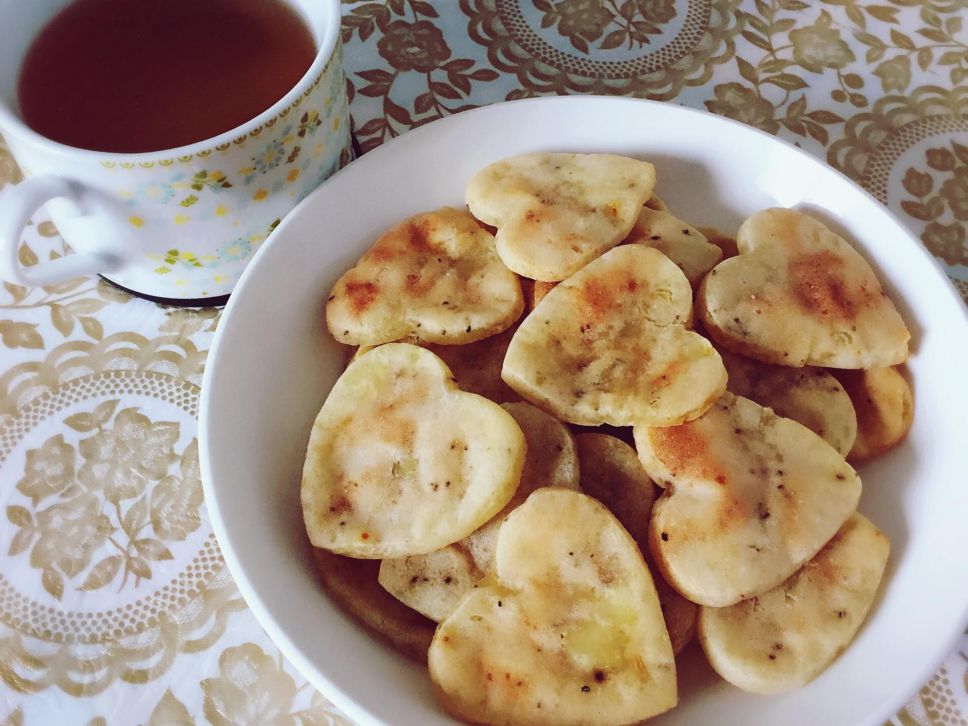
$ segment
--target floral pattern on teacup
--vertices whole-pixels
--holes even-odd
[[[241,262],[249,258],[279,224],[281,220],[276,218],[266,229],[260,229],[246,236],[241,236],[220,246],[213,254],[203,254],[184,249],[173,248],[168,250],[162,255],[148,255],[152,259],[158,260],[162,263],[154,270],[157,274],[166,275],[177,269],[186,270],[205,267],[209,269],[214,269],[226,264]]]
[[[315,135],[323,123],[319,109],[313,108],[305,111],[297,123],[288,125],[280,138],[272,140],[259,148],[251,159],[251,164],[239,170],[239,174],[244,177],[244,184],[250,184],[260,176],[272,171],[284,164],[290,165],[298,160],[302,152],[301,139],[307,140]],[[334,131],[338,130],[339,126],[337,117]]]
[[[136,207],[142,203],[177,204],[185,209],[194,205],[200,200],[199,194],[206,192],[217,193],[234,187],[224,171],[216,170],[201,170],[190,177],[184,172],[174,173],[166,183],[153,180],[142,183],[132,191],[122,191],[120,195],[128,207]]]

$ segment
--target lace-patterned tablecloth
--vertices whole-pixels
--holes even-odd
[[[0,293],[0,726],[46,724],[343,724],[348,720],[302,679],[258,626],[224,567],[204,508],[197,461],[197,417],[200,377],[220,311],[168,309],[128,296],[93,278],[37,289],[4,284]],[[441,116],[492,102],[546,94],[605,93],[667,100],[739,119],[796,143],[858,181],[900,216],[943,265],[963,296],[968,298],[968,39],[965,0],[513,0],[344,0],[343,39],[356,134],[363,151]],[[968,724],[968,639],[964,637],[936,674],[892,720],[893,724]],[[65,245],[52,225],[38,217],[19,251],[24,263],[65,254]],[[16,163],[0,143],[0,187],[20,179]]]

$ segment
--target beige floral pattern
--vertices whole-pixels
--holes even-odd
[[[222,565],[204,514],[193,428],[201,370],[221,311],[158,307],[91,278],[43,288],[0,285],[0,464],[27,419],[41,411],[54,424],[22,450],[16,470],[3,469],[8,495],[0,513],[0,719],[11,726],[35,723],[38,703],[58,708],[72,724],[128,721],[151,726],[204,723],[350,724],[348,720],[301,679],[259,628]],[[505,99],[567,93],[617,94],[675,101],[719,113],[779,135],[826,159],[891,206],[943,263],[968,301],[968,229],[964,148],[968,145],[968,53],[962,0],[344,0],[343,39],[358,149],[365,150],[442,116]],[[900,726],[963,725],[968,708],[968,641],[964,640],[934,677],[890,723]],[[69,252],[54,226],[39,216],[19,250],[24,265]],[[291,114],[300,163],[315,149],[307,139],[322,120],[302,107]],[[176,558],[200,540],[204,542],[190,566],[196,574],[166,582],[164,549]],[[210,175],[172,201],[190,207],[221,180]],[[0,139],[0,187],[20,179],[20,172]],[[18,599],[5,578],[4,566],[18,567],[18,587],[29,588],[33,600]],[[249,173],[287,160],[267,146]],[[116,612],[82,612],[73,605],[101,598]],[[173,439],[175,416],[164,400],[190,412]],[[134,457],[141,435],[152,442],[152,454]],[[69,394],[72,408],[61,413],[49,404]],[[139,577],[133,568],[140,557],[152,577]],[[229,183],[241,183],[240,169],[225,169]]]
[[[95,314],[111,303],[125,303],[131,298],[101,279],[77,278],[60,284],[37,288],[31,288],[7,282],[1,283],[8,299],[0,298],[0,316],[15,314],[19,311],[46,310],[51,324],[58,333],[67,337],[76,331],[95,340],[100,340],[104,334],[103,325]],[[0,317],[0,334],[6,347],[38,349],[44,347],[44,341],[36,326],[22,321]],[[53,237],[54,247],[47,251],[47,259],[58,259],[69,252],[67,245],[54,229],[52,234],[41,226],[36,231],[42,236]],[[36,264],[40,258],[29,243],[25,242],[19,248],[19,261],[25,266]]]
[[[64,420],[66,427],[85,434],[74,448],[59,433],[39,447],[28,451],[24,476],[16,487],[29,498],[36,513],[15,504],[7,508],[7,519],[18,528],[7,553],[12,556],[30,549],[29,564],[40,571],[44,590],[60,601],[67,582],[82,591],[104,588],[120,577],[120,589],[152,577],[151,562],[173,558],[164,540],[182,540],[200,526],[201,485],[197,464],[197,444],[193,441],[179,457],[174,447],[180,435],[178,423],[151,420],[135,407],[119,408],[120,399],[101,402],[92,412],[75,413]],[[113,546],[112,552],[92,565],[92,557],[106,542]],[[180,476],[169,476],[169,469],[174,462],[180,461]]]
[[[213,726],[261,726],[269,723],[275,726],[295,726],[308,723],[322,723],[321,714],[310,712],[292,712],[298,688],[293,677],[282,668],[279,663],[255,644],[248,643],[241,646],[224,650],[219,659],[219,676],[202,680],[205,716]]]
[[[35,529],[39,535],[30,552],[30,565],[42,571],[43,587],[58,600],[63,596],[63,576],[73,578],[87,567],[95,550],[105,541],[112,529],[110,522],[101,512],[100,500],[93,493],[85,492],[68,500],[57,503],[37,513]],[[31,519],[26,527],[33,527],[35,522]]]
[[[876,63],[874,74],[880,78],[883,91],[906,91],[911,84],[915,63],[923,71],[934,65],[940,71],[946,71],[952,86],[957,86],[968,78],[968,43],[960,38],[964,25],[964,4],[957,1],[951,2],[916,3],[920,8],[918,28],[912,33],[903,31],[909,28],[896,27],[891,29],[887,39],[864,31],[864,16],[859,11],[847,14],[860,30],[854,33],[857,40],[867,46],[865,59],[870,63]],[[892,18],[889,22],[900,25],[896,18],[896,9],[887,6],[881,13],[882,17]]]
[[[410,23],[404,20],[395,20],[386,24],[383,35],[378,42],[379,54],[399,71],[416,71],[420,73],[428,73],[442,66],[451,57],[451,51],[444,39],[442,32],[428,20],[422,20]]]
[[[108,502],[115,503],[140,495],[144,490],[144,481],[157,481],[167,474],[169,466],[175,458],[173,446],[179,435],[178,425],[172,422],[152,422],[135,408],[125,408],[116,415],[112,429],[98,429],[97,434],[82,440],[79,446],[84,462],[78,474],[80,481],[91,490],[101,489]],[[95,424],[86,420],[76,420],[64,422],[77,430],[90,431]],[[109,405],[116,406],[118,401],[109,401]]]
[[[789,38],[793,46],[793,59],[801,67],[814,73],[821,73],[825,68],[842,69],[855,60],[855,55],[848,45],[842,38],[839,31],[832,27],[832,17],[827,13],[822,13],[811,26],[791,30]]]
[[[285,719],[294,699],[296,688],[293,678],[287,673],[277,667],[276,663],[257,646],[249,644],[227,650],[219,657],[220,677],[202,680],[202,688],[205,695],[205,716],[215,726],[253,726],[270,723],[292,723],[291,719]]]
[[[910,197],[901,201],[901,207],[907,215],[927,223],[921,236],[926,248],[949,265],[968,265],[968,246],[966,242],[966,230],[968,219],[968,147],[952,140],[947,147],[932,147],[925,151],[925,172],[913,166],[907,169],[902,180],[903,187]]]
[[[194,722],[187,708],[173,693],[169,687],[152,711],[147,726],[193,726]]]
[[[74,482],[75,462],[75,448],[66,443],[62,434],[58,434],[47,441],[38,449],[27,451],[24,475],[17,485],[17,489],[31,499],[32,506],[36,507],[40,500],[63,491]]]
[[[639,0],[607,3],[600,0],[532,0],[535,7],[542,11],[542,27],[556,27],[557,31],[567,38],[573,47],[581,53],[589,54],[589,43],[595,43],[596,49],[605,50],[625,46],[629,49],[651,44],[653,39],[649,36],[662,35],[661,25],[669,22],[676,17],[675,3],[670,0]]]
[[[379,31],[380,37],[376,44],[378,55],[388,68],[373,68],[347,74],[347,94],[351,102],[360,97],[379,99],[382,114],[356,126],[355,134],[362,151],[367,151],[407,129],[424,124],[448,114],[475,107],[466,101],[475,84],[495,80],[499,75],[488,68],[478,68],[472,59],[455,57],[441,30],[432,22],[440,16],[432,4],[418,0],[388,0],[384,2],[367,2],[351,7],[344,16],[342,31],[343,43],[350,43],[356,37],[361,43]],[[410,89],[415,79],[421,89],[419,94],[408,93],[408,101],[401,103],[400,80]]]
[[[729,83],[716,86],[714,99],[706,102],[707,108],[714,113],[728,117],[773,133],[779,130],[779,124],[775,117],[776,108],[772,104],[754,91],[739,83]]]
[[[821,10],[809,25],[801,28],[791,15],[808,10],[809,6],[797,0],[762,2],[763,13],[744,13],[748,25],[742,36],[756,49],[755,62],[737,56],[736,62],[741,81],[715,86],[715,98],[706,102],[707,109],[756,126],[771,133],[785,132],[826,144],[829,139],[828,125],[843,123],[844,118],[829,108],[811,108],[805,89],[810,87],[806,74],[823,74],[831,70],[838,72],[855,59],[827,10]],[[852,74],[844,83],[856,83]]]
[[[947,203],[955,217],[959,220],[968,220],[968,164],[964,162],[953,171],[953,176],[944,182],[941,189],[941,196]]]
[[[488,61],[496,70],[513,75],[515,82],[500,96],[487,97],[487,87],[477,97],[489,100],[511,100],[545,94],[581,93],[614,94],[661,99],[675,98],[685,87],[702,86],[709,81],[718,65],[729,61],[735,53],[735,38],[741,32],[743,19],[737,12],[740,0],[648,0],[460,0],[461,8],[469,18],[468,35],[486,51]]]
[[[99,343],[81,339],[61,343],[38,362],[21,362],[0,375],[0,480],[12,474],[7,456],[38,425],[56,425],[59,430],[36,440],[24,453],[21,473],[9,489],[0,536],[5,540],[0,569],[0,689],[22,694],[47,691],[47,698],[90,696],[110,690],[116,682],[146,683],[168,673],[178,654],[205,651],[225,635],[230,617],[244,608],[240,596],[224,569],[210,531],[203,531],[202,502],[196,443],[169,446],[163,425],[168,419],[151,415],[145,397],[159,396],[183,411],[197,413],[198,380],[204,358],[188,340],[165,335],[152,339],[129,333],[107,335]],[[130,446],[139,438],[160,445],[163,460],[174,447],[175,458],[160,481],[143,477],[160,473],[159,459],[146,456],[128,462],[132,474],[143,479],[137,496],[124,498],[130,491],[122,477],[96,482],[79,474],[89,459],[99,466],[105,447]],[[179,550],[182,561],[194,551],[198,551],[174,579],[159,580],[150,570]],[[110,610],[86,611],[80,609],[94,593],[102,602],[121,597]],[[20,569],[13,586],[7,578],[9,566]],[[120,500],[112,504],[105,495],[112,490]],[[121,429],[135,440],[118,441]],[[44,604],[43,597],[55,600],[53,608]],[[138,397],[137,403],[126,400],[127,393]]]

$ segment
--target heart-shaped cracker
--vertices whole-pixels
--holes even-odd
[[[647,544],[647,536],[653,503],[659,491],[642,466],[633,447],[611,435],[594,433],[584,433],[575,436],[581,469],[581,490],[603,503],[635,540],[650,566],[663,615],[674,651],[677,655],[694,637],[697,606],[684,598],[667,584],[651,564]]]
[[[351,363],[336,382],[313,425],[303,472],[301,496],[306,528],[313,545],[358,558],[397,557],[433,551],[467,536],[498,512],[510,500],[519,482],[525,455],[525,438],[513,418],[496,404],[480,396],[460,391],[445,364],[428,350],[410,344],[387,344],[373,349]]]
[[[720,248],[722,255],[722,259],[730,258],[739,254],[736,240],[734,235],[726,233],[714,227],[700,227],[699,230],[702,233],[709,243],[713,244]]]
[[[706,276],[698,294],[697,308],[705,326],[716,341],[735,352],[767,362],[797,367],[809,364],[837,368],[866,368],[900,363],[908,356],[909,331],[866,260],[849,244],[821,222],[796,210],[775,208],[754,213],[741,227],[736,238],[740,255],[723,261]]]
[[[430,674],[447,711],[471,723],[531,725],[546,724],[586,726],[635,723],[672,708],[677,700],[675,664],[652,579],[634,541],[616,519],[600,503],[580,493],[557,489],[540,489],[510,515],[498,533],[494,576],[483,581],[438,628],[428,655]]]
[[[691,317],[691,287],[680,269],[659,251],[639,245],[626,245],[613,249],[555,287],[521,323],[510,344],[502,373],[504,380],[523,397],[570,423],[594,426],[606,423],[621,427],[633,424],[670,425],[699,416],[726,388],[726,373],[719,356],[707,339],[685,328]]]
[[[483,396],[497,403],[519,401],[520,397],[502,380],[501,373],[506,352],[516,328],[512,327],[500,333],[475,342],[457,345],[441,345],[422,342],[411,338],[399,341],[421,346],[435,354],[447,365],[461,390]],[[376,346],[361,346],[355,349],[349,360],[355,360]]]
[[[744,398],[727,393],[701,417],[683,425],[663,428],[635,427],[634,432],[639,457],[648,472],[666,491],[654,504],[648,544],[667,581],[691,601],[720,608],[757,595],[781,583],[821,549],[857,507],[862,481],[836,450],[810,430]]]
[[[318,575],[327,593],[344,611],[363,625],[366,629],[415,661],[425,663],[436,624],[396,600],[378,584],[379,561],[344,557],[316,547],[313,551]]]
[[[516,401],[520,399],[501,378],[504,357],[515,330],[513,327],[503,332],[475,342],[461,345],[424,345],[430,350],[440,357],[451,370],[459,386],[463,390],[478,394],[498,403]]]
[[[801,687],[821,673],[848,645],[864,620],[875,596],[887,562],[890,545],[885,535],[863,516],[855,513],[828,544],[800,570],[781,585],[757,597],[726,608],[700,608],[699,637],[710,664],[725,679],[742,689],[763,694],[785,692]]]
[[[494,550],[500,527],[509,514],[538,488],[548,486],[577,490],[579,486],[579,463],[575,442],[565,425],[529,403],[507,403],[502,406],[516,421],[525,435],[527,452],[519,486],[510,502],[493,518],[462,540],[430,553],[401,558],[385,559],[380,566],[379,581],[386,590],[405,604],[433,620],[441,621],[452,613],[475,584],[492,569]]]
[[[777,415],[797,421],[820,436],[845,457],[850,452],[858,432],[858,422],[850,396],[834,376],[822,369],[810,366],[799,368],[771,365],[722,350],[720,354],[728,372],[728,390],[766,407],[772,408]]]
[[[897,446],[905,439],[913,421],[914,409],[913,393],[906,379],[896,368],[888,367],[857,371],[837,371],[836,376],[845,389],[856,411],[857,425],[857,435],[848,456],[850,461],[855,462],[870,460]]]
[[[558,283],[556,282],[546,282],[531,280],[527,278],[521,278],[522,286],[525,302],[525,314],[530,313],[537,305]]]
[[[505,330],[521,316],[524,303],[518,278],[505,267],[497,255],[493,237],[466,212],[445,208],[414,216],[386,232],[334,286],[326,306],[326,320],[329,330],[339,342],[354,345],[375,345],[411,336],[422,341],[445,344],[469,343]]]
[[[700,231],[666,211],[656,210],[646,206],[641,211],[631,231],[623,242],[641,244],[657,249],[671,259],[685,274],[691,285],[695,286],[723,257],[722,249],[708,241]]]
[[[646,547],[648,526],[654,501],[660,492],[642,466],[633,447],[618,438],[607,434],[582,433],[575,436],[581,470],[580,482],[582,491],[601,502],[611,512],[642,547]]]
[[[644,204],[651,195],[655,182],[655,171],[652,164],[627,157],[603,154],[534,153],[505,159],[480,170],[469,182],[466,193],[467,204],[472,214],[483,222],[497,227],[497,251],[507,267],[523,276],[542,281],[558,281],[569,276],[625,238]]]

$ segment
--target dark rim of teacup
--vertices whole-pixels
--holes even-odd
[[[152,295],[128,288],[111,279],[104,274],[97,275],[107,284],[127,294],[165,306],[176,307],[224,307],[229,299],[231,293],[210,297],[186,298],[174,298]]]
[[[303,76],[286,94],[270,107],[252,119],[218,135],[191,144],[151,152],[125,153],[104,152],[75,147],[55,141],[38,133],[25,124],[6,104],[0,101],[0,130],[7,136],[15,136],[29,143],[45,146],[48,150],[62,155],[74,157],[81,156],[93,161],[119,161],[127,163],[152,162],[162,159],[185,157],[222,145],[231,143],[238,138],[248,136],[254,129],[264,126],[291,105],[323,72],[336,51],[340,31],[341,15],[341,0],[312,0],[325,4],[326,15],[322,23],[322,37],[314,60]],[[300,14],[305,20],[305,15],[300,10]]]

